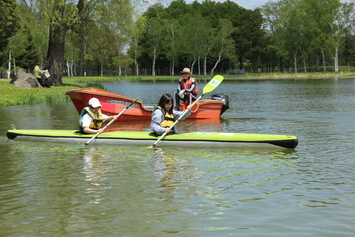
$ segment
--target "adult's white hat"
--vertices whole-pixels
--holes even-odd
[[[100,102],[97,98],[94,97],[89,100],[89,105],[94,108],[101,107],[102,106]]]
[[[191,72],[189,68],[185,68],[180,72],[183,73],[187,73],[191,74]]]

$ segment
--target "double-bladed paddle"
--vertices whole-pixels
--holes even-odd
[[[117,118],[122,114],[130,107],[138,100],[140,96],[138,96],[138,97],[123,109],[117,116]],[[94,136],[89,140],[85,143],[85,145],[89,145],[89,143],[97,137],[100,133],[101,132],[99,132],[94,135],[96,136]],[[103,127],[103,130],[105,130],[109,125],[115,121],[113,118],[107,125]]]
[[[212,91],[219,86],[219,84],[223,81],[224,77],[220,75],[217,75],[213,77],[209,82],[203,89],[203,93],[197,98],[191,106],[191,108],[207,93],[211,92]],[[188,111],[189,110],[185,110],[183,114],[176,120],[170,128],[174,127],[178,122]],[[165,131],[153,145],[153,147],[162,139],[168,134]]]

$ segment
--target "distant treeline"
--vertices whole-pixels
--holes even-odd
[[[246,9],[231,1],[217,2],[207,0],[201,3],[196,1],[188,5],[184,0],[173,1],[167,6],[158,3],[150,6],[148,1],[137,2],[126,0],[78,0],[75,5],[72,1],[56,1],[44,0],[26,1],[4,0],[0,5],[6,18],[0,18],[0,30],[2,34],[0,52],[0,63],[2,71],[7,69],[22,68],[27,71],[32,69],[37,62],[43,62],[53,76],[54,84],[61,84],[63,72],[67,76],[102,75],[177,75],[183,67],[190,67],[194,74],[208,75],[218,73],[225,73],[229,70],[238,70],[242,72],[258,72],[259,69],[264,72],[290,71],[294,72],[325,71],[331,67],[334,72],[339,71],[339,65],[349,66],[355,63],[354,3],[342,3],[338,0],[283,0],[268,3],[253,10]]]

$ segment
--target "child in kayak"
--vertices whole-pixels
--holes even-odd
[[[89,100],[88,105],[82,111],[80,115],[80,133],[102,133],[104,129],[101,129],[102,124],[107,120],[110,121],[113,119],[117,120],[117,115],[113,116],[109,116],[101,113],[101,106],[102,106],[100,102],[97,98],[94,97]]]
[[[158,136],[164,133],[165,132],[168,134],[173,134],[175,133],[175,129],[170,127],[177,119],[184,119],[190,115],[191,113],[191,105],[187,106],[187,108],[188,112],[181,118],[179,117],[185,112],[183,111],[179,111],[173,110],[173,97],[169,94],[165,94],[163,95],[162,95],[159,101],[158,105],[154,110],[152,116],[152,120],[150,126],[153,131],[152,135],[154,135]]]

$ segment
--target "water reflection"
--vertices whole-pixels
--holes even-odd
[[[3,134],[0,138],[0,217],[1,221],[0,234],[6,236],[166,236],[177,233],[181,236],[258,236],[262,235],[291,236],[307,235],[312,236],[352,236],[354,232],[354,151],[355,127],[353,123],[355,115],[354,80],[293,80],[271,81],[225,81],[218,87],[219,91],[228,94],[231,99],[231,108],[217,121],[202,123],[186,120],[179,122],[178,131],[193,131],[197,130],[214,131],[286,134],[291,131],[298,136],[300,143],[296,150],[193,148],[185,149],[176,147],[153,150],[137,146],[91,145],[83,149],[74,148],[67,144],[61,145],[54,143],[8,141],[5,135],[10,123],[14,123],[17,128],[77,129],[78,115],[72,104],[56,105],[15,106],[1,109],[3,116],[0,122]],[[135,92],[137,86],[147,104],[156,104],[162,92],[175,87],[175,83],[154,83],[154,94],[150,90],[152,82],[120,82],[115,86],[126,96],[125,89]],[[112,129],[149,130],[149,123],[138,123],[126,122]]]
[[[172,157],[168,157],[165,153],[165,151],[159,148],[155,149],[155,157],[153,165],[153,171],[155,176],[157,176],[157,181],[164,183],[161,186],[162,188],[173,189],[180,183],[177,182],[172,182],[172,180],[174,176],[175,169],[176,169],[174,165],[174,160]]]
[[[182,203],[181,207],[176,206],[172,209],[168,207],[168,212],[181,210],[185,204],[184,203],[192,196],[196,195],[196,191],[199,187],[194,182],[194,180],[198,179],[200,174],[197,169],[190,160],[182,157],[176,158],[176,152],[168,149],[155,148],[154,152],[154,160],[152,163],[152,170],[157,182],[159,182],[159,191],[160,195],[159,200],[169,202]]]
[[[101,195],[102,190],[110,189],[112,187],[106,185],[102,182],[105,178],[105,173],[108,167],[104,166],[104,152],[96,148],[83,148],[82,150],[84,163],[83,172],[85,175],[85,181],[89,182],[90,186],[86,188],[85,192],[88,196],[92,197],[91,203],[99,204],[106,198]]]

